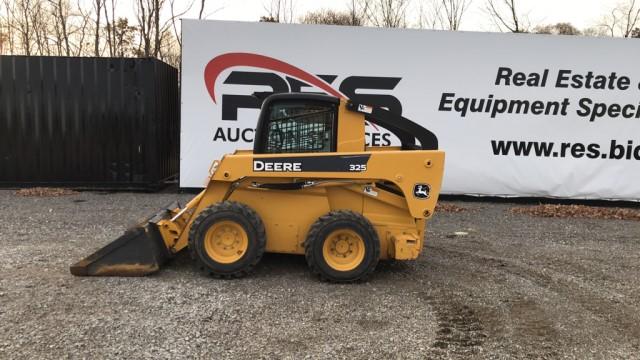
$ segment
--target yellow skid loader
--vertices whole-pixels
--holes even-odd
[[[230,278],[243,276],[250,272],[266,252],[304,255],[312,272],[329,281],[350,282],[364,279],[372,273],[380,259],[408,260],[417,258],[423,246],[426,219],[434,213],[443,175],[444,152],[438,150],[437,136],[414,122],[385,110],[326,95],[303,93],[273,94],[264,98],[256,130],[253,151],[241,150],[213,162],[207,187],[184,207],[177,206],[162,211],[90,256],[71,266],[71,273],[80,276],[141,276],[157,272],[164,263],[186,247],[199,268],[215,277]],[[366,147],[365,142],[365,121],[388,130],[400,139],[401,147]]]

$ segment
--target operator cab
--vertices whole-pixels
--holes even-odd
[[[340,103],[339,99],[331,96],[316,94],[292,94],[284,93],[269,96],[264,100],[257,126],[254,147],[254,153],[259,154],[286,153],[303,153],[336,152],[338,111]]]
[[[400,139],[402,150],[438,150],[438,139],[433,133],[410,120],[382,108],[369,106],[327,95],[308,93],[281,93],[277,94],[263,93],[254,93],[258,99],[264,99],[257,125],[253,153],[258,154],[292,153],[356,152],[365,151],[365,121],[381,126]]]

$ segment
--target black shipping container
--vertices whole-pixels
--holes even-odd
[[[0,186],[13,187],[44,185],[90,188],[112,188],[153,189],[178,173],[179,109],[178,70],[156,59],[67,57],[0,56]]]

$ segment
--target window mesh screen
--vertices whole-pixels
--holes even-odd
[[[333,127],[335,115],[335,106],[300,104],[277,104],[272,106],[271,110],[265,149],[265,153],[293,153],[316,152],[328,152],[332,150],[333,136]]]

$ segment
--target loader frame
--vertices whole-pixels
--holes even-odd
[[[118,265],[117,259],[128,257],[124,247],[131,245],[121,240],[122,252],[112,248],[100,251],[72,267],[72,273],[79,275],[144,275],[157,271],[160,264],[188,246],[191,227],[198,215],[214,204],[230,201],[247,204],[259,214],[266,226],[266,252],[304,254],[307,235],[314,222],[324,214],[338,210],[345,210],[364,215],[374,227],[380,242],[380,259],[415,259],[421,251],[424,237],[425,221],[433,215],[441,185],[444,165],[444,152],[437,150],[438,142],[434,134],[409,120],[386,110],[324,95],[312,94],[275,94],[264,100],[256,132],[256,139],[253,150],[239,150],[211,163],[208,186],[182,208],[177,207],[164,210],[140,226],[148,236],[139,236],[141,242],[148,242],[143,248],[154,253],[150,265],[124,261]],[[284,100],[333,104],[335,108],[334,138],[330,151],[305,153],[266,153],[264,142],[270,106]],[[365,147],[365,121],[382,126],[396,135],[401,141],[401,147]],[[102,255],[109,257],[111,261],[100,261]]]

